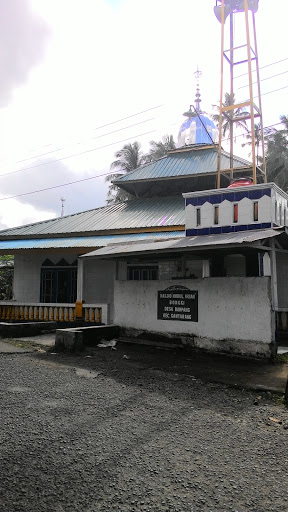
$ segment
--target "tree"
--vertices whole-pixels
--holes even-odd
[[[236,128],[242,128],[245,132],[249,132],[248,131],[246,120],[241,120],[237,121],[237,118],[245,112],[244,108],[237,108],[237,109],[226,112],[225,115],[223,113],[222,122],[222,134],[224,138],[227,132],[230,137],[231,124],[232,119],[233,121],[233,125],[236,125]],[[227,107],[236,104],[235,94],[225,93],[225,98],[223,103],[223,107]],[[219,127],[220,119],[220,115],[215,113],[212,117]],[[220,111],[220,107],[216,105],[212,105],[214,109]]]
[[[13,295],[12,287],[13,285],[13,281],[14,261],[13,256],[0,256],[0,300],[11,300]]]
[[[141,145],[137,141],[131,144],[125,144],[122,149],[115,153],[116,160],[110,165],[110,170],[117,170],[122,172],[122,174],[116,173],[112,173],[106,176],[105,181],[110,183],[107,198],[107,204],[133,199],[134,196],[122,190],[116,185],[110,182],[136,169],[146,163],[153,162],[167,155],[168,151],[177,148],[172,135],[166,135],[162,137],[162,141],[150,141],[150,150],[148,154],[144,155],[141,150]]]
[[[255,139],[256,159],[256,164],[258,167],[261,157],[260,159],[259,153],[259,149],[261,142],[261,125],[259,122],[258,124],[254,124],[254,135]],[[247,142],[242,144],[241,146],[244,147],[248,146],[252,147],[252,137],[251,133],[249,133],[245,135]],[[250,157],[251,156],[251,152],[250,151],[249,156]]]
[[[172,150],[176,148],[176,145],[174,140],[173,135],[169,135],[167,134],[163,136],[161,141],[150,141],[150,148],[151,148],[149,152],[145,157],[146,162],[152,162],[157,160],[167,155],[168,151]]]
[[[275,183],[286,192],[288,192],[288,132],[285,128],[285,130],[275,130],[265,136],[266,160],[267,176],[267,180]]]
[[[116,173],[112,173],[106,176],[105,181],[110,182],[124,175],[141,166],[145,161],[144,156],[141,150],[141,146],[139,142],[135,141],[135,142],[123,145],[123,148],[115,153],[116,160],[111,163],[110,170],[118,170],[123,174]],[[118,186],[111,183],[109,186],[107,197],[107,202],[108,204],[116,202],[125,201],[131,199],[133,196],[126,192],[118,188]]]

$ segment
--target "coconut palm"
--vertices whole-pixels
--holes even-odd
[[[288,116],[285,115],[281,115],[280,118],[280,120],[285,127],[285,131],[286,129],[288,132]]]
[[[169,135],[167,134],[163,136],[161,141],[150,141],[150,148],[151,148],[148,154],[146,155],[145,160],[147,162],[152,162],[157,160],[167,155],[168,151],[172,150],[176,148],[176,145],[174,140],[173,135]]]
[[[254,124],[254,136],[255,140],[256,158],[256,163],[258,167],[260,160],[259,153],[259,149],[261,142],[261,125],[259,122],[258,124]],[[251,132],[247,134],[246,133],[245,137],[247,141],[240,146],[244,147],[248,146],[252,147],[252,136]],[[250,151],[249,156],[250,157],[251,156],[251,152]]]
[[[123,148],[115,153],[116,160],[112,162],[110,166],[110,170],[117,170],[121,172],[115,173],[115,172],[110,174],[106,176],[105,181],[110,183],[108,192],[107,197],[107,204],[116,202],[129,200],[133,197],[128,193],[120,189],[115,185],[111,182],[116,179],[128,173],[142,165],[144,162],[144,157],[141,150],[141,146],[139,142],[135,141],[135,142],[123,145]]]
[[[241,120],[237,121],[237,118],[245,112],[244,108],[237,108],[237,109],[229,111],[224,114],[222,118],[222,134],[224,138],[227,132],[230,136],[231,125],[233,120],[233,125],[236,125],[236,128],[242,128],[245,132],[249,132],[248,131],[246,120]],[[235,94],[225,93],[225,98],[223,103],[223,107],[227,107],[236,104]],[[219,127],[220,118],[220,114],[215,114],[212,117]],[[212,105],[214,109],[220,111],[220,107],[216,105]]]
[[[282,189],[287,192],[288,190],[288,135],[287,130],[275,130],[265,137],[266,155],[267,179],[276,183]]]

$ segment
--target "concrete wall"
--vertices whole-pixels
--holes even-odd
[[[21,302],[40,302],[40,282],[41,268],[44,261],[48,258],[55,264],[62,258],[63,258],[70,264],[76,260],[78,255],[74,254],[69,255],[63,254],[51,254],[39,255],[26,253],[28,255],[20,255],[16,254],[14,258],[14,278],[13,291],[15,300]]]
[[[287,253],[276,252],[276,257],[277,279],[278,303],[278,308],[288,308],[288,258]]]
[[[94,260],[87,257],[84,261],[84,275],[83,294],[83,298],[87,304],[104,303],[109,303],[109,315],[110,319],[113,318],[114,285],[115,275],[115,263],[111,261]]]
[[[236,278],[210,278],[202,280],[168,281],[115,281],[115,306],[114,323],[128,329],[135,329],[139,331],[149,331],[171,335],[182,335],[186,342],[194,346],[211,350],[223,350],[250,355],[259,355],[269,357],[271,348],[269,344],[273,343],[275,338],[274,329],[274,318],[271,312],[270,278],[264,277],[247,278],[240,277]],[[199,304],[199,315],[198,322],[171,320],[157,320],[157,303],[158,291],[165,289],[172,285],[185,286],[192,290],[198,290]]]

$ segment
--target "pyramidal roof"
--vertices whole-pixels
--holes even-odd
[[[180,194],[184,192],[215,188],[215,177],[217,174],[217,167],[218,145],[210,144],[212,145],[195,145],[182,147],[171,151],[164,157],[154,162],[148,163],[121,177],[112,182],[132,195],[137,195],[143,197],[150,197],[154,195],[172,195]],[[251,163],[241,157],[233,156],[233,163],[234,172],[244,176],[250,175],[252,171]],[[221,168],[226,169],[230,167],[230,154],[223,150],[221,152]],[[228,186],[229,182],[225,182],[222,187]]]

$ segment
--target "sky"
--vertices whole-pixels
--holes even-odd
[[[106,205],[108,185],[103,175],[108,173],[116,151],[126,143],[138,140],[146,152],[149,148],[149,140],[160,140],[164,134],[173,134],[176,140],[179,128],[184,119],[182,113],[194,102],[196,83],[194,74],[198,66],[202,73],[200,84],[203,110],[213,113],[212,105],[219,103],[220,89],[220,25],[213,12],[215,0],[71,0],[0,0],[0,155],[0,229],[60,216],[63,202],[65,215]],[[256,21],[264,126],[277,124],[281,114],[288,115],[288,52],[286,42],[288,11],[288,0],[260,0]],[[247,76],[241,76],[235,83],[237,100],[247,97]],[[235,31],[236,35],[242,33],[237,20]],[[238,155],[242,151],[239,136]],[[246,71],[239,67],[239,75]]]

